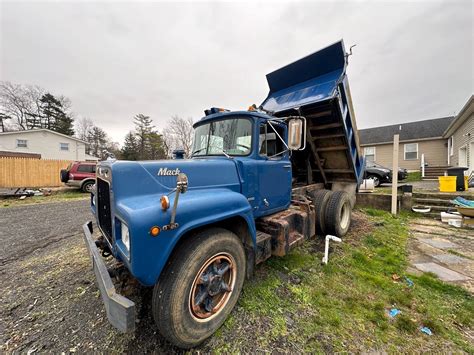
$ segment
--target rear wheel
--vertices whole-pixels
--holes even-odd
[[[326,233],[339,237],[343,237],[347,232],[350,226],[351,220],[351,216],[352,210],[350,200],[350,196],[346,192],[342,191],[333,192],[328,201],[326,209],[325,221]]]
[[[95,182],[93,181],[87,181],[82,184],[81,190],[86,193],[91,193],[92,191],[93,186]]]
[[[367,179],[373,180],[374,184],[374,187],[378,187],[380,184],[380,178],[376,175],[368,175]]]
[[[224,322],[237,302],[244,282],[246,265],[244,248],[238,237],[232,232],[219,228],[212,228],[191,237],[182,244],[167,266],[154,289],[152,305],[154,318],[160,333],[168,340],[175,345],[182,348],[190,348],[196,346],[213,334]]]
[[[323,189],[324,190],[319,190],[309,193],[315,207],[315,212],[316,218],[315,222],[316,226],[316,235],[324,235],[326,230],[325,225],[325,214],[328,201],[332,193],[331,191]]]

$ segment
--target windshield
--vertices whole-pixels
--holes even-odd
[[[243,119],[231,118],[226,120],[215,121],[199,126],[195,129],[195,134],[193,152],[192,156],[215,155],[225,155],[244,156],[250,154],[252,139],[252,122],[248,119]]]

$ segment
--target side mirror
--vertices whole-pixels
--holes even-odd
[[[298,150],[302,147],[304,139],[303,134],[306,130],[302,128],[304,128],[305,122],[301,119],[297,118],[293,118],[288,121],[288,148],[291,150]]]
[[[181,193],[185,193],[187,191],[188,185],[188,180],[187,175],[183,173],[179,173],[178,177],[177,178],[177,190],[181,192]]]

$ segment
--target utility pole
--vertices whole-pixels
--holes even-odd
[[[393,145],[393,152],[392,175],[392,186],[391,213],[394,215],[398,214],[397,213],[397,201],[398,179],[398,171],[399,149],[399,136],[397,133],[395,136],[394,134]]]

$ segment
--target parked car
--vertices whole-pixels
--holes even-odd
[[[366,162],[365,177],[367,179],[373,179],[374,183],[375,188],[383,183],[392,183],[392,169],[388,168],[374,162]],[[403,180],[407,178],[408,174],[407,170],[399,167],[398,172],[398,179],[399,181]]]
[[[60,173],[60,177],[62,182],[69,186],[76,187],[80,188],[83,192],[91,192],[93,187],[95,183],[96,173],[96,162],[72,162],[66,169],[62,169]]]

